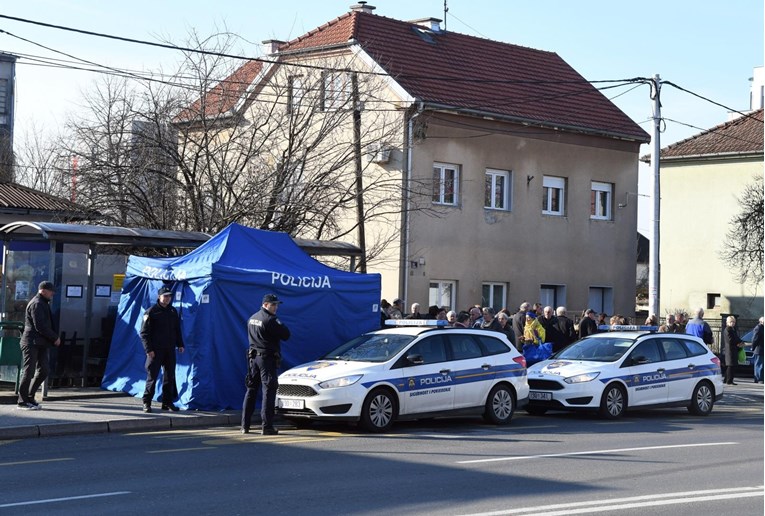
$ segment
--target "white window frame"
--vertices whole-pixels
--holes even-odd
[[[333,70],[325,70],[322,75],[322,86],[321,91],[322,95],[321,102],[321,107],[323,111],[327,111],[338,110],[347,107],[350,109],[349,105],[352,92],[352,78],[350,72]]]
[[[493,169],[486,169],[484,208],[488,209],[506,211],[511,211],[511,197],[512,189],[511,185],[512,171]],[[497,201],[496,192],[498,183],[501,177],[504,181],[504,183],[501,194],[501,206],[497,206]]]
[[[592,181],[591,185],[591,199],[590,218],[594,220],[612,220],[612,210],[613,188],[613,184],[609,183]]]
[[[288,88],[287,111],[289,113],[293,113],[298,111],[305,95],[306,90],[304,82],[304,77],[300,75],[295,75],[288,78]]]
[[[482,301],[484,301],[483,306],[489,306],[493,308],[495,312],[506,306],[507,292],[507,284],[500,282],[482,282]],[[495,290],[501,290],[500,301],[498,306],[494,306],[493,301],[495,297]],[[488,287],[489,291],[488,299],[484,294],[484,290]]]
[[[543,209],[542,213],[546,215],[561,216],[565,216],[566,183],[566,179],[562,177],[548,176],[543,176]],[[553,210],[552,207],[554,195],[555,191],[559,191],[559,203],[558,210]]]
[[[429,306],[437,305],[438,307],[447,306],[452,310],[456,311],[457,287],[456,281],[452,280],[429,280]]]
[[[460,165],[441,163],[433,163],[433,194],[432,203],[450,206],[457,206],[459,202],[460,184]],[[447,202],[447,190],[446,186],[447,180],[447,171],[453,171],[453,202]]]

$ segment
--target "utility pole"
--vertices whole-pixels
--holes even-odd
[[[353,118],[354,152],[355,162],[357,213],[358,235],[358,243],[362,253],[359,262],[359,270],[363,273],[367,273],[366,262],[365,229],[364,218],[363,193],[362,161],[361,150],[361,107],[359,98],[358,79],[358,74],[354,71],[351,76],[352,86]]]
[[[660,96],[661,82],[660,77],[657,73],[651,82],[651,97],[653,101],[653,123],[651,163],[652,168],[651,181],[651,193],[653,206],[649,244],[649,315],[654,314],[659,318],[660,301],[659,296],[660,274],[660,262],[659,258],[660,240],[660,142],[661,108]]]

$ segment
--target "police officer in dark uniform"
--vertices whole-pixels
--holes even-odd
[[[277,309],[281,302],[275,294],[267,294],[263,297],[261,310],[249,317],[247,328],[249,344],[248,355],[248,372],[246,378],[246,392],[243,403],[241,429],[241,433],[249,433],[250,426],[258,391],[262,388],[262,405],[261,414],[263,435],[276,435],[279,431],[273,427],[276,393],[278,386],[277,370],[281,360],[280,345],[280,340],[287,340],[290,336],[290,331],[276,316]]]
[[[158,302],[147,310],[144,315],[140,335],[146,354],[145,367],[147,371],[147,377],[143,401],[143,412],[151,413],[151,402],[155,393],[155,385],[161,368],[165,368],[162,386],[162,410],[179,411],[172,401],[177,395],[175,379],[175,372],[176,362],[175,349],[182,353],[184,352],[184,344],[182,339],[179,314],[171,304],[172,298],[172,290],[166,286],[159,288],[158,297]]]

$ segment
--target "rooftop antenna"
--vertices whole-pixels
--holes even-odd
[[[447,0],[444,0],[444,31],[446,31],[447,27],[447,13],[449,9],[448,8],[447,4]]]

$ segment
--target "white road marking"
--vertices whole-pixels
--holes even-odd
[[[637,451],[667,449],[716,446],[735,445],[740,443],[734,442],[722,442],[720,443],[702,443],[675,445],[640,447],[603,450],[598,450],[537,455],[525,456],[501,457],[486,459],[482,459],[459,461],[455,462],[458,464],[467,464],[497,462],[503,461],[526,460],[534,459],[586,455],[598,455]]]
[[[0,463],[0,466],[9,466],[29,464],[33,464],[53,462],[66,461],[75,460],[72,458],[54,458],[50,459],[35,460]]]
[[[185,448],[171,449],[161,450],[147,451],[147,453],[154,454],[162,453],[183,452],[188,451],[207,450],[211,450],[216,448],[214,447],[195,447],[191,448]]]
[[[1,504],[0,508],[14,507],[21,506],[40,504],[86,499],[130,494],[130,491],[122,491],[118,492],[102,493],[97,494],[76,496],[62,498],[58,498],[11,503],[5,504]]]
[[[465,516],[492,516],[519,515],[531,513],[537,516],[559,516],[577,514],[586,514],[624,509],[677,504],[682,504],[747,497],[764,496],[763,486],[755,486],[751,487],[735,487],[710,490],[644,495],[635,497],[597,500],[585,502],[575,502],[480,513],[473,513]]]

